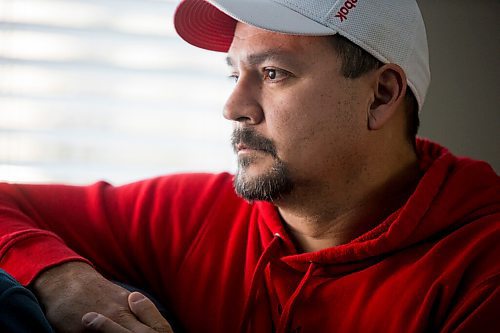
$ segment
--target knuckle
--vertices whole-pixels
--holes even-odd
[[[129,310],[124,308],[120,308],[115,311],[113,317],[116,318],[117,321],[122,322],[126,322],[131,320],[132,316]]]
[[[101,329],[104,328],[109,320],[101,315],[100,315],[95,318],[95,319],[88,323],[87,322],[87,327],[92,329],[95,330]]]

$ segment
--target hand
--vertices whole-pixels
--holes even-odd
[[[107,333],[128,333],[132,332],[137,333],[151,333],[155,332],[168,333],[173,333],[173,331],[166,319],[162,317],[159,311],[151,301],[143,295],[137,292],[132,292],[128,298],[128,302],[131,312],[146,326],[140,329],[137,329],[133,331],[125,328],[109,318],[101,314],[94,312],[87,313],[82,318],[83,325],[88,329],[92,331]]]
[[[85,332],[82,323],[82,316],[89,312],[96,312],[104,315],[129,330],[138,332],[145,327],[130,310],[128,302],[129,291],[107,280],[89,265],[81,262],[70,262],[52,268],[44,272],[34,281],[33,288],[38,298],[45,308],[47,318],[57,332]]]

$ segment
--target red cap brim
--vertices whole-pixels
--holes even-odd
[[[227,15],[209,3],[203,0],[184,0],[178,6],[174,15],[174,25],[177,32],[184,40],[193,45],[208,50],[223,52],[227,52],[232,42],[237,21]]]

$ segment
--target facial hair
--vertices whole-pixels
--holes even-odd
[[[238,195],[246,200],[251,202],[260,200],[272,202],[281,198],[292,191],[294,184],[290,176],[287,165],[279,158],[274,144],[271,140],[259,135],[252,130],[247,128],[233,130],[231,141],[234,150],[237,154],[237,145],[242,144],[251,149],[258,150],[270,155],[273,159],[273,165],[267,170],[259,175],[253,176],[249,176],[246,170],[251,164],[255,162],[255,157],[251,156],[242,156],[238,158],[238,168],[233,183],[235,190]]]

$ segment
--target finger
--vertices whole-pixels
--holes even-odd
[[[82,323],[87,330],[98,332],[111,333],[130,333],[132,332],[117,323],[103,315],[93,312],[89,312],[82,317]]]
[[[173,331],[167,320],[161,315],[159,311],[153,303],[153,302],[139,292],[134,292],[129,295],[128,300],[130,309],[134,314],[141,322],[155,330],[156,332],[167,333],[173,333]]]

